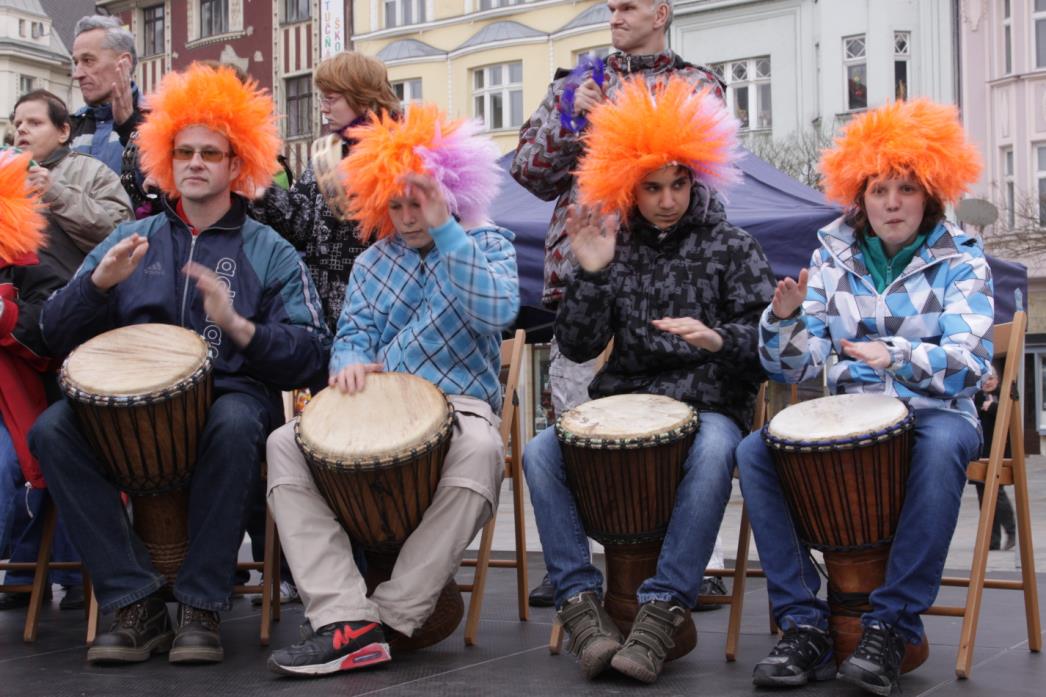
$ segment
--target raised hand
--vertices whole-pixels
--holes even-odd
[[[249,343],[254,334],[255,325],[235,311],[227,280],[220,277],[207,267],[195,262],[189,262],[182,269],[183,273],[196,282],[196,287],[204,299],[204,309],[208,318],[232,338],[235,343],[242,348]]]
[[[723,342],[721,335],[715,330],[709,327],[699,320],[691,317],[684,317],[674,318],[667,317],[657,320],[651,322],[656,328],[679,336],[685,341],[694,347],[712,352],[717,352],[722,348]]]
[[[564,229],[570,240],[571,248],[581,268],[590,273],[594,273],[608,266],[613,259],[616,245],[616,239],[619,222],[616,215],[606,216],[598,209],[576,204],[568,209]]]
[[[92,273],[91,280],[96,287],[104,292],[126,279],[132,274],[146,254],[149,245],[147,239],[135,233],[122,240],[108,250]]]
[[[441,227],[450,217],[449,207],[436,181],[432,176],[427,174],[410,173],[403,176],[400,181],[406,186],[405,195],[409,198],[413,197],[418,203],[427,226],[429,229]]]
[[[342,392],[350,395],[363,390],[365,386],[367,373],[383,372],[383,366],[379,363],[360,363],[347,365],[335,375],[329,376],[329,386],[335,387]]]
[[[786,278],[778,282],[772,301],[772,312],[779,319],[785,319],[791,316],[802,304],[806,297],[809,273],[807,268],[800,270],[798,281]]]
[[[888,348],[882,341],[855,342],[843,339],[841,343],[844,355],[865,363],[874,369],[886,369],[890,364],[892,359]]]
[[[114,124],[122,125],[132,116],[134,107],[131,83],[131,74],[132,70],[130,58],[123,56],[117,60],[117,79],[111,85],[111,95],[110,99],[113,115]]]
[[[592,78],[588,78],[578,87],[575,93],[574,104],[574,115],[586,114],[592,109],[606,99],[601,87],[600,88]]]
[[[27,174],[27,182],[34,192],[41,195],[45,193],[51,186],[50,170],[38,165],[34,165],[29,168]]]

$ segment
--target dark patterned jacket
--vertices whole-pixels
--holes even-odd
[[[559,70],[549,88],[547,95],[535,112],[521,127],[519,143],[511,166],[511,174],[520,184],[540,199],[548,201],[558,199],[546,234],[545,249],[543,303],[553,309],[560,300],[576,264],[563,229],[567,207],[577,199],[573,173],[583,152],[582,136],[562,127],[558,105],[569,70]],[[722,89],[715,75],[707,69],[689,63],[670,50],[658,54],[639,56],[617,53],[607,58],[606,93],[612,96],[624,78],[641,74],[650,85],[674,75],[686,79],[697,87],[710,86],[722,99]]]
[[[615,342],[608,362],[588,386],[592,398],[624,393],[662,394],[692,404],[696,409],[724,413],[747,430],[759,384],[765,379],[757,354],[759,316],[773,295],[774,283],[769,264],[759,244],[743,230],[728,223],[722,203],[701,184],[694,183],[689,210],[673,228],[662,234],[636,213],[619,234],[614,259],[608,267],[592,275],[579,269],[567,287],[556,317],[555,334],[562,354],[578,363],[596,357],[612,338]],[[723,348],[715,354],[692,346],[681,338],[655,328],[650,322],[658,318],[694,316],[723,336]]]
[[[327,205],[310,163],[289,190],[274,186],[269,188],[263,198],[250,204],[250,216],[270,226],[303,254],[303,259],[311,274],[322,302],[325,319],[331,331],[335,330],[345,296],[346,289],[354,261],[369,245],[358,238],[356,222],[339,220]]]

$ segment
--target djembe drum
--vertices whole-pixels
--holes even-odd
[[[683,476],[683,464],[700,426],[697,413],[687,404],[661,395],[625,394],[590,401],[562,415],[556,422],[556,433],[562,448],[568,482],[573,492],[587,535],[601,543],[605,550],[607,589],[604,602],[607,612],[627,637],[638,610],[636,591],[643,581],[656,574],[657,562],[675,502],[677,487]],[[689,615],[673,637],[675,645],[666,657],[669,661],[687,654],[697,645],[696,629]]]
[[[822,551],[828,576],[828,598],[836,661],[840,663],[854,651],[862,633],[860,616],[871,609],[867,596],[884,583],[889,552],[904,499],[911,458],[914,416],[902,401],[886,395],[855,394],[826,397],[797,404],[780,411],[763,429],[763,438],[771,450],[800,541],[810,548]],[[917,667],[928,658],[928,642],[924,636],[920,646],[907,645],[902,671],[907,672]]]
[[[441,391],[423,378],[401,373],[375,373],[367,376],[364,390],[350,396],[330,387],[318,393],[307,403],[295,428],[295,437],[319,490],[354,543],[363,546],[367,561],[366,581],[369,592],[390,577],[399,549],[420,523],[435,494],[450,441],[454,411]],[[412,650],[435,644],[453,633],[464,614],[464,603],[453,577],[446,584],[431,616],[410,638],[394,632],[389,641],[396,650]]]
[[[347,206],[348,199],[338,171],[338,166],[343,157],[343,140],[338,134],[329,134],[313,141],[310,152],[310,162],[316,179],[317,185],[327,205],[335,216],[340,220],[348,220]]]
[[[58,379],[111,481],[132,497],[134,529],[149,551],[154,566],[172,584],[188,548],[188,487],[197,455],[198,438],[203,431],[212,398],[211,366],[207,345],[201,336],[185,328],[163,324],[141,324],[115,329],[91,339],[74,350],[63,364]]]

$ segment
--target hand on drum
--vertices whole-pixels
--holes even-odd
[[[570,246],[581,268],[590,273],[597,272],[608,266],[613,259],[616,245],[616,238],[619,222],[616,215],[605,216],[598,208],[575,204],[568,208],[564,229],[570,240]]]
[[[431,175],[425,174],[410,173],[403,176],[400,181],[405,187],[405,196],[416,200],[420,208],[425,221],[429,229],[440,227],[446,223],[450,217],[449,208],[441,191],[436,181]]]
[[[675,334],[694,347],[712,352],[717,352],[722,348],[723,342],[722,337],[719,333],[696,318],[688,317],[672,318],[667,317],[652,321],[653,326],[660,330]]]
[[[886,369],[892,361],[889,350],[883,342],[877,341],[855,342],[844,339],[841,342],[844,354],[851,358],[865,363],[874,369]]]
[[[806,297],[809,273],[806,267],[799,272],[798,282],[788,277],[778,282],[772,301],[772,312],[779,319],[786,319],[795,313],[802,304]]]
[[[253,337],[255,328],[253,323],[239,315],[234,308],[227,280],[219,276],[205,266],[195,262],[189,262],[181,269],[189,278],[195,280],[197,289],[204,297],[204,309],[208,318],[230,336],[236,345],[241,348],[245,347]]]
[[[383,372],[383,366],[379,363],[361,363],[347,365],[335,375],[329,377],[329,386],[336,387],[342,392],[351,395],[364,389],[366,380],[366,374],[370,373]]]
[[[91,278],[92,283],[100,290],[104,292],[126,279],[132,274],[146,254],[149,244],[147,239],[135,233],[115,244],[103,257],[92,273]]]

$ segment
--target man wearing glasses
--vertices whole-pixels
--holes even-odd
[[[103,612],[116,611],[110,630],[98,637],[86,656],[90,662],[137,662],[167,651],[172,664],[222,661],[219,612],[228,608],[247,497],[258,474],[268,432],[283,419],[279,392],[324,380],[330,337],[311,278],[292,246],[270,228],[247,217],[246,196],[268,183],[279,145],[270,97],[252,83],[242,84],[231,69],[195,65],[183,73],[168,74],[150,100],[153,108],[139,132],[143,168],[166,194],[163,213],[120,226],[86,258],[73,280],[46,303],[40,320],[45,340],[56,355],[63,355],[93,336],[121,326],[150,322],[180,325],[201,333],[210,345],[215,393],[198,446],[196,464],[189,487],[187,555],[170,590],[178,604],[178,626],[173,628],[164,597],[165,582],[127,521],[117,488],[107,478],[68,401],[54,403],[35,423],[29,442],[87,567]]]

